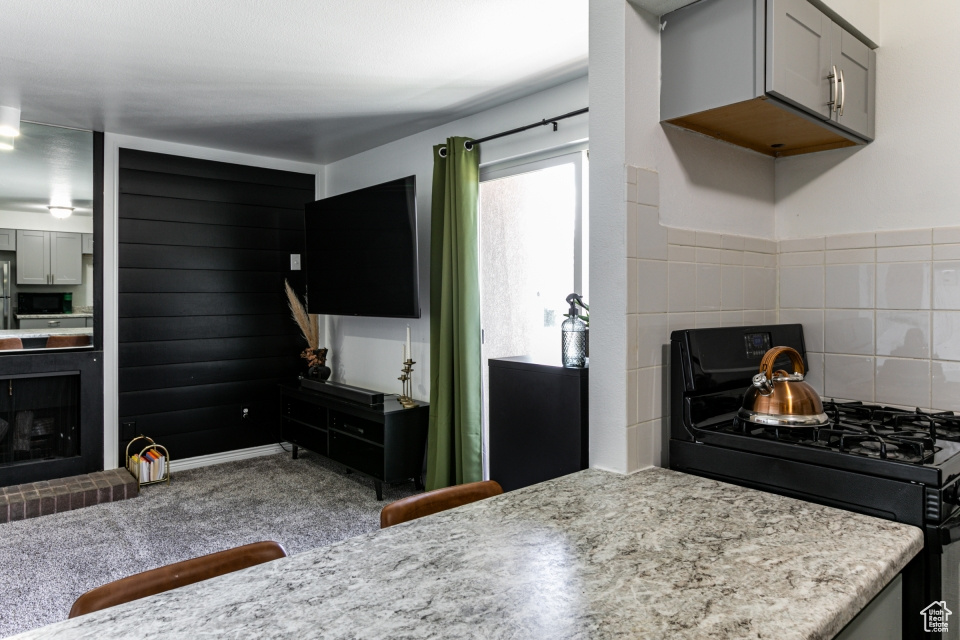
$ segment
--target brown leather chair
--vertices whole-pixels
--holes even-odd
[[[278,542],[264,541],[246,545],[153,569],[112,582],[84,593],[74,603],[69,614],[72,618],[212,578],[235,571],[285,557],[286,553]]]
[[[381,529],[405,522],[504,493],[501,487],[496,481],[486,481],[470,483],[435,490],[401,499],[386,505],[381,512]]]
[[[73,347],[88,346],[90,343],[90,336],[82,335],[55,335],[47,337],[46,348],[54,348]]]
[[[0,350],[10,350],[23,349],[23,345],[21,339],[17,337],[10,337],[6,338],[0,338]]]

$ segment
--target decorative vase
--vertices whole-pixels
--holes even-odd
[[[310,378],[322,381],[326,381],[330,376],[332,372],[331,368],[326,366],[327,348],[313,349],[308,348],[300,355],[308,361],[308,369],[307,374]]]
[[[308,374],[310,378],[322,381],[326,381],[330,376],[332,372],[331,368],[324,365],[317,365],[309,367]]]

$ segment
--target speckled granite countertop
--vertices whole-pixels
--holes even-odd
[[[920,529],[661,469],[652,469],[629,476],[589,470],[371,534],[22,634],[16,638],[486,638],[669,638],[673,639],[772,638],[829,638],[837,632],[891,580],[923,546]]]
[[[56,319],[79,318],[92,318],[93,314],[90,312],[78,312],[80,311],[67,314],[17,314],[16,317],[18,320],[23,319]]]
[[[0,330],[0,338],[5,337],[18,337],[22,339],[29,338],[44,338],[55,335],[60,336],[86,335],[93,336],[93,327],[75,328],[23,329]]]

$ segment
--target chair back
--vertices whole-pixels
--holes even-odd
[[[69,614],[69,618],[75,617],[156,594],[284,557],[286,553],[278,542],[264,541],[246,545],[153,569],[112,582],[84,593],[74,603]]]
[[[71,347],[88,346],[90,343],[90,336],[84,335],[52,335],[47,338],[46,348],[56,348]]]
[[[10,350],[23,349],[22,339],[18,337],[8,337],[6,338],[0,338],[0,350]]]
[[[503,493],[501,486],[495,481],[486,481],[470,483],[440,489],[404,498],[391,503],[384,507],[381,512],[381,528],[387,527],[501,494]]]

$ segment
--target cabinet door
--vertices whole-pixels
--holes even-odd
[[[50,232],[26,230],[17,230],[17,273],[16,280],[17,284],[42,285],[49,284],[50,244]]]
[[[71,328],[85,328],[86,326],[85,318],[60,317],[60,318],[39,319],[37,322],[42,323],[37,327],[50,329]]]
[[[18,325],[19,323],[19,329],[45,329],[50,328],[47,324],[48,321],[44,319],[20,319]]]
[[[831,116],[830,106],[832,85],[828,77],[831,72],[831,44],[830,40],[832,21],[806,0],[767,0],[767,57],[766,86],[767,92],[825,119]]]
[[[82,234],[82,254],[93,254],[93,234]]]
[[[82,239],[80,233],[50,232],[51,239],[50,247],[52,283],[56,285],[80,285],[82,281]]]
[[[0,251],[14,251],[16,248],[16,230],[12,229],[0,229]]]
[[[869,140],[874,138],[875,130],[876,53],[865,44],[838,25],[834,24],[833,28],[836,34],[833,39],[833,63],[841,74],[840,95],[840,107],[833,115],[835,122],[842,127]]]

